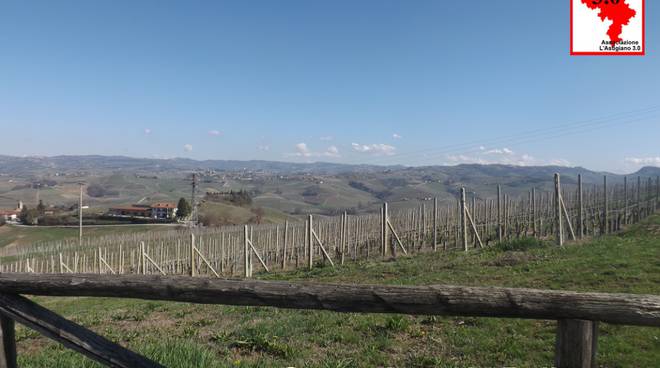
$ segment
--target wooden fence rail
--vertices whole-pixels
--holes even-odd
[[[489,287],[467,287],[438,285],[422,286],[347,285],[329,284],[295,283],[275,281],[238,280],[142,275],[117,275],[113,276],[73,274],[51,275],[47,278],[36,275],[22,274],[0,274],[0,314],[27,325],[66,345],[84,353],[91,358],[110,366],[124,367],[130,361],[135,361],[134,366],[157,366],[94,334],[61,318],[18,295],[115,297],[211,304],[250,306],[265,306],[293,309],[327,310],[336,312],[387,313],[422,315],[496,317],[558,320],[556,354],[557,367],[590,367],[595,361],[598,322],[629,325],[660,327],[660,296],[650,295],[614,294]],[[2,333],[7,357],[15,356],[15,351],[11,351],[14,327],[3,323]],[[77,337],[73,345],[70,336]],[[108,351],[117,352],[109,355]]]

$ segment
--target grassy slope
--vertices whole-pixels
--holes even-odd
[[[176,303],[89,298],[36,298],[39,302],[117,341],[173,367],[275,366],[332,367],[407,366],[413,367],[502,366],[552,366],[555,323],[551,321],[475,318],[443,318],[388,315],[366,315],[240,307],[204,306]],[[560,249],[552,246],[521,244],[519,250],[506,250],[500,247],[466,255],[459,253],[425,255],[391,262],[354,264],[335,270],[329,268],[269,276],[270,279],[310,280],[328,282],[375,283],[415,285],[435,283],[543,288],[592,291],[660,294],[660,215],[622,234]],[[599,364],[606,367],[655,366],[660,359],[660,329],[608,325],[602,324],[598,355]],[[82,367],[93,366],[87,360],[21,327],[18,331],[20,363],[25,367]]]
[[[15,245],[24,245],[47,241],[58,241],[66,239],[77,239],[79,230],[75,228],[41,227],[20,227],[8,225],[0,226],[0,247],[4,247],[10,244]],[[171,227],[138,225],[133,226],[119,227],[85,227],[83,230],[85,236],[100,236],[115,233],[119,231],[124,232],[142,232],[173,229]]]

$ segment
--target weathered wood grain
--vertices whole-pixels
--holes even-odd
[[[0,334],[2,342],[0,346],[0,368],[17,368],[17,363],[16,341],[15,336],[15,324],[13,320],[3,315],[0,315]]]
[[[235,280],[168,276],[69,274],[43,276],[19,273],[13,274],[0,274],[0,292],[35,295],[117,297],[190,302],[194,303],[257,306],[270,306],[282,308],[330,310],[341,312],[396,313],[416,315],[449,315],[522,318],[556,320],[563,319],[580,319],[622,324],[660,327],[660,296],[646,295],[592,293],[487,287],[435,286],[392,286],[295,283],[275,281]]]
[[[584,320],[559,320],[557,328],[555,362],[556,368],[589,368],[596,367],[596,361],[597,339],[598,334],[596,322]]]
[[[163,367],[152,361],[114,343],[77,324],[66,319],[44,308],[24,297],[0,292],[0,313],[28,327],[33,329],[73,350],[77,351],[98,362],[110,367],[134,368],[147,367]]]

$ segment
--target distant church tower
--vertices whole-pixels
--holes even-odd
[[[19,200],[18,203],[17,210],[19,211],[23,210],[24,204],[23,206],[23,202]]]

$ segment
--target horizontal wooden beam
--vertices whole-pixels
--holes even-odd
[[[269,306],[282,308],[328,310],[340,312],[397,313],[415,315],[444,315],[521,318],[555,320],[564,319],[578,319],[630,325],[655,326],[660,327],[660,296],[650,295],[614,294],[486,287],[436,286],[391,286],[296,283],[276,281],[234,280],[169,276],[72,274],[51,274],[47,276],[21,273],[0,274],[0,292],[8,293],[53,296],[82,296],[130,298],[198,303],[252,306]]]
[[[99,335],[44,308],[24,297],[19,295],[6,294],[0,293],[0,313],[60,343],[69,348],[79,352],[91,359],[110,367],[137,368],[158,367],[162,366],[123,347],[110,341]]]

